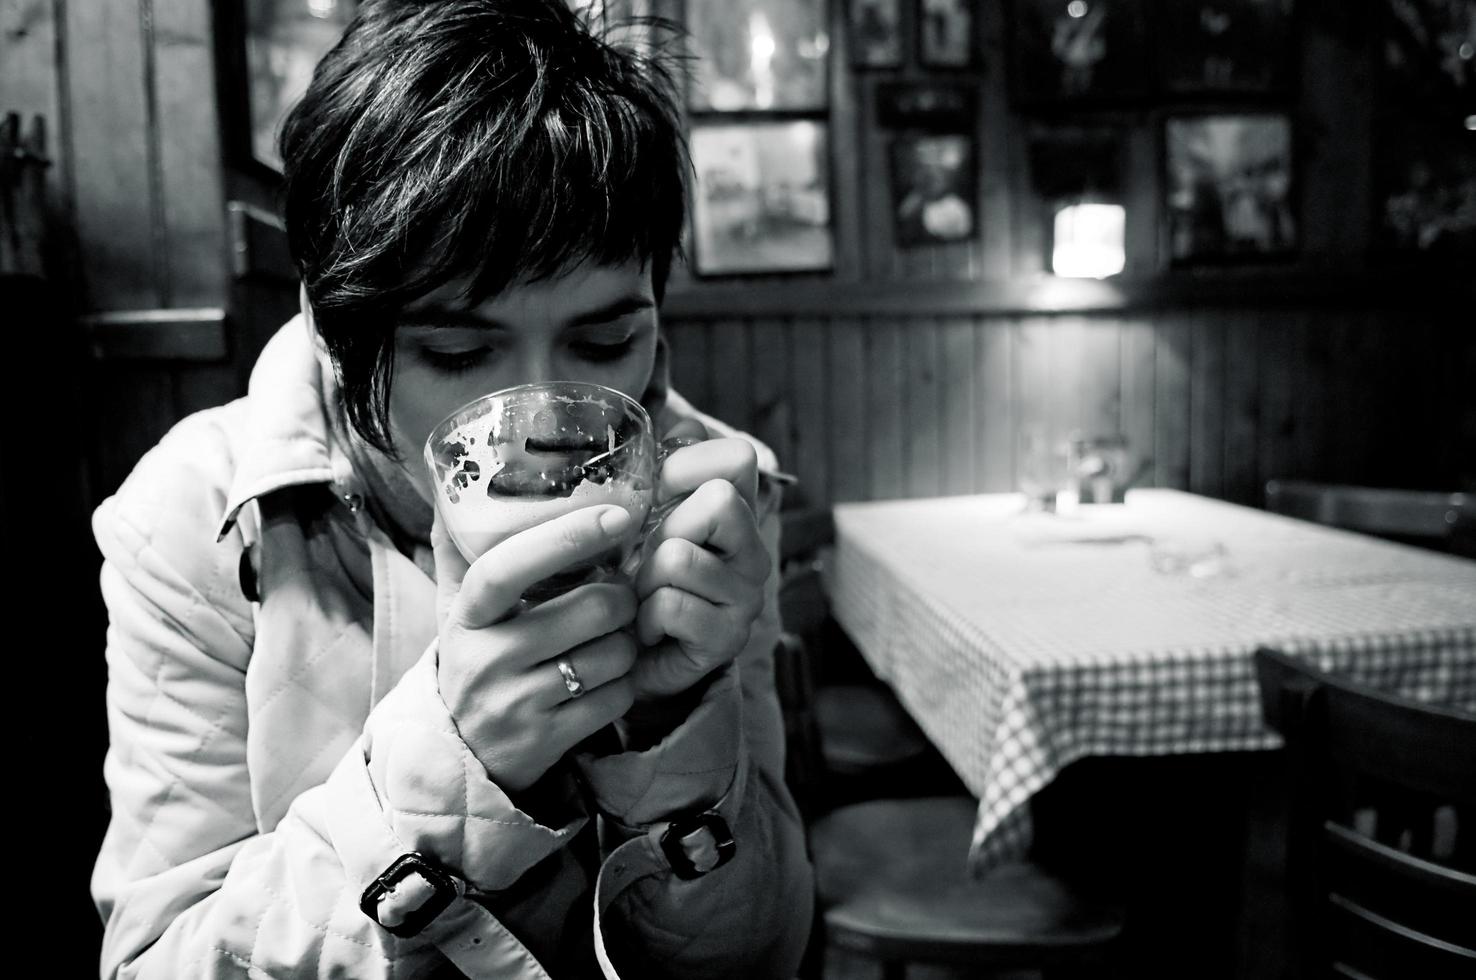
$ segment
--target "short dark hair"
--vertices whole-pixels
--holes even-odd
[[[470,280],[469,302],[478,303],[517,282],[547,279],[587,261],[608,265],[637,260],[651,269],[658,302],[680,243],[689,161],[676,102],[676,29],[653,18],[596,31],[559,0],[366,0],[338,43],[318,64],[307,93],[287,117],[281,133],[284,209],[290,246],[336,374],[349,423],[373,446],[392,453],[386,402],[392,375],[396,315],[407,303],[456,278]],[[638,47],[615,39],[633,27],[649,40]]]

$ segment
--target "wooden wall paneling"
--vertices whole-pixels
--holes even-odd
[[[1297,309],[1287,317],[1293,344],[1293,426],[1291,436],[1294,451],[1314,478],[1322,479],[1326,471],[1327,435],[1332,408],[1328,402],[1328,375],[1331,367],[1327,332],[1328,314]]]
[[[1353,315],[1349,323],[1367,345],[1359,375],[1364,376],[1368,388],[1355,394],[1362,406],[1362,420],[1357,432],[1351,427],[1335,436],[1353,442],[1356,459],[1348,475],[1352,483],[1399,485],[1398,475],[1405,469],[1404,451],[1409,437],[1411,376],[1408,364],[1408,317],[1401,317],[1397,326],[1386,322],[1378,314]],[[1343,397],[1352,396],[1352,380],[1343,389]]]
[[[905,478],[903,485],[905,494],[910,497],[939,496],[942,492],[943,427],[941,366],[939,359],[939,326],[933,318],[917,318],[899,331],[904,345],[905,371],[903,394],[903,426],[902,431]]]
[[[900,328],[892,321],[877,319],[866,324],[866,368],[863,385],[866,396],[865,429],[870,478],[869,497],[873,499],[891,499],[905,496],[908,484],[904,470],[907,452],[904,416],[906,402],[904,350]]]
[[[1390,463],[1400,450],[1394,449],[1411,443],[1408,422],[1411,391],[1430,383],[1432,379],[1420,376],[1408,366],[1412,358],[1431,358],[1439,363],[1448,352],[1420,352],[1409,329],[1412,317],[1392,319],[1376,314],[1353,314],[1348,317],[1349,328],[1354,332],[1361,352],[1352,354],[1361,383],[1355,392],[1350,381],[1347,394],[1360,404],[1361,421],[1357,431],[1347,431],[1343,437],[1352,456],[1350,478],[1365,484],[1390,483]]]
[[[1476,330],[1462,317],[1470,317],[1468,308],[1457,312],[1444,314],[1434,339],[1431,355],[1436,357],[1440,375],[1435,382],[1443,395],[1439,417],[1429,439],[1438,445],[1441,467],[1438,477],[1440,485],[1476,492],[1476,382]]]
[[[1191,352],[1188,324],[1178,317],[1170,315],[1159,315],[1153,319],[1156,335],[1155,358],[1154,427],[1155,459],[1155,486],[1186,489],[1189,485]]]
[[[1226,330],[1225,316],[1217,310],[1196,311],[1186,317],[1190,338],[1190,392],[1189,487],[1193,492],[1215,497],[1225,496]]]
[[[1452,417],[1447,422],[1453,435],[1451,451],[1454,457],[1450,478],[1454,487],[1476,494],[1476,387],[1470,380],[1476,377],[1476,332],[1470,329],[1469,324],[1450,322],[1446,329],[1451,354],[1448,358],[1448,369],[1457,380],[1452,391]]]
[[[1395,361],[1399,374],[1394,386],[1402,395],[1398,406],[1399,426],[1392,438],[1398,448],[1392,460],[1399,487],[1430,487],[1440,466],[1432,459],[1439,414],[1438,378],[1441,374],[1438,359],[1429,352],[1432,347],[1438,348],[1438,334],[1425,317],[1412,317],[1399,326],[1401,339]]]
[[[1028,492],[1046,492],[1049,483],[1058,479],[1057,466],[1052,465],[1059,433],[1053,431],[1054,394],[1052,387],[1050,346],[1052,325],[1048,317],[1020,317],[1013,329],[1012,371],[1016,422],[1015,457],[1017,461],[1017,478]]]
[[[750,329],[751,352],[749,365],[752,402],[752,432],[775,452],[782,468],[791,471],[794,464],[793,414],[790,340],[787,322],[775,319],[762,319],[754,322]]]
[[[1404,399],[1398,410],[1401,417],[1400,433],[1397,437],[1402,446],[1404,459],[1399,476],[1404,485],[1425,487],[1434,485],[1440,468],[1432,434],[1442,425],[1440,406],[1444,399],[1438,389],[1442,373],[1441,359],[1432,352],[1440,349],[1439,330],[1432,321],[1421,317],[1406,322],[1401,328],[1405,379],[1402,385]]]
[[[1298,374],[1295,358],[1295,330],[1288,315],[1282,311],[1269,311],[1261,316],[1259,361],[1260,365],[1259,470],[1262,481],[1273,479],[1304,478],[1314,475],[1306,467],[1306,461],[1297,457],[1293,437],[1296,422],[1294,398],[1297,392]],[[1264,493],[1257,502],[1264,504]]]
[[[940,321],[939,355],[942,400],[941,469],[941,493],[953,495],[976,491],[977,454],[982,451],[980,419],[976,409],[976,328],[967,318],[951,317]]]
[[[1363,456],[1367,471],[1365,482],[1399,486],[1413,486],[1410,466],[1417,465],[1416,406],[1420,389],[1430,381],[1416,369],[1417,356],[1413,318],[1405,318],[1397,324],[1381,324],[1377,341],[1377,363],[1370,375],[1377,389],[1368,396],[1376,400],[1381,422],[1366,439]]]
[[[710,371],[712,367],[709,340],[712,329],[707,320],[682,320],[668,322],[663,328],[668,342],[672,384],[692,405],[705,412],[712,414]]]
[[[149,20],[141,14],[140,0],[96,0],[65,4],[67,56],[63,83],[68,94],[75,212],[84,309],[145,309],[163,305],[162,212],[157,189],[156,126],[150,97],[152,82],[144,37]]]
[[[1082,319],[1081,344],[1081,400],[1079,428],[1085,437],[1113,436],[1119,433],[1121,414],[1121,323],[1116,317],[1091,317]]]
[[[1121,381],[1121,405],[1119,429],[1127,441],[1130,461],[1128,478],[1138,485],[1153,486],[1156,476],[1155,413],[1156,335],[1152,321],[1140,317],[1122,319],[1120,327]]]
[[[1430,483],[1455,488],[1462,467],[1472,467],[1472,457],[1476,455],[1476,440],[1461,438],[1461,418],[1466,404],[1476,405],[1476,396],[1471,393],[1476,377],[1466,372],[1467,359],[1461,345],[1476,345],[1473,335],[1476,331],[1467,323],[1462,323],[1454,316],[1447,314],[1433,325],[1426,357],[1433,361],[1430,388],[1436,396],[1436,411],[1423,440],[1429,447],[1433,470]]]
[[[1367,360],[1363,353],[1364,341],[1376,339],[1379,332],[1377,323],[1365,322],[1367,317],[1356,311],[1339,311],[1337,315],[1329,316],[1324,326],[1333,371],[1328,374],[1327,397],[1330,407],[1330,420],[1327,428],[1322,471],[1326,480],[1359,483],[1357,471],[1358,441],[1367,436],[1372,421],[1369,405],[1379,396],[1368,389]]]
[[[831,499],[837,502],[864,500],[869,498],[871,485],[868,421],[868,409],[876,396],[869,390],[867,366],[867,336],[872,324],[855,318],[838,318],[830,323],[827,333],[828,350],[827,420],[829,430],[825,435],[829,452],[827,466]]]
[[[196,0],[143,0],[153,8],[152,38],[162,216],[166,294],[165,306],[217,305],[223,302],[227,287],[227,257],[224,192],[214,67],[214,53],[209,4]]]
[[[1048,414],[1052,445],[1064,452],[1074,440],[1085,434],[1084,384],[1087,373],[1085,361],[1086,320],[1079,316],[1059,316],[1046,319],[1048,344]]]
[[[711,392],[712,414],[720,420],[745,431],[752,431],[753,425],[750,377],[751,371],[749,336],[749,322],[741,320],[718,320],[711,323],[709,351],[713,361],[712,371],[713,387]]]
[[[1008,318],[980,318],[974,318],[975,356],[973,373],[974,423],[976,438],[974,461],[974,488],[981,492],[1008,492],[1018,489],[1017,428],[1018,377],[1015,373],[1015,341],[1019,328]]]
[[[1234,502],[1259,506],[1262,501],[1258,451],[1260,418],[1258,354],[1262,329],[1262,317],[1248,311],[1222,315],[1225,320],[1225,370],[1223,439],[1224,451],[1224,498]]]
[[[1452,370],[1460,360],[1447,327],[1449,314],[1430,313],[1407,321],[1399,328],[1404,355],[1409,359],[1406,408],[1400,413],[1405,418],[1397,438],[1407,446],[1403,484],[1425,488],[1436,488],[1447,485],[1455,465],[1454,454],[1460,442],[1446,435],[1456,430],[1456,402],[1461,385],[1473,384],[1471,377],[1461,378]]]
[[[792,353],[792,415],[794,440],[791,459],[784,461],[801,482],[790,494],[812,506],[824,505],[833,498],[829,477],[829,453],[836,424],[830,413],[830,376],[827,336],[831,329],[824,320],[817,318],[799,318],[790,323],[790,349]]]

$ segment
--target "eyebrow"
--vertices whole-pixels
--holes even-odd
[[[477,327],[487,329],[509,329],[506,324],[496,320],[479,316],[468,311],[433,303],[422,307],[406,310],[402,313],[400,319],[403,324],[424,327]],[[571,327],[604,324],[655,306],[654,301],[645,295],[636,294],[622,297],[602,306],[585,312],[575,317],[567,324]]]

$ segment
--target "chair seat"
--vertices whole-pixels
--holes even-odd
[[[999,866],[977,881],[970,877],[966,863],[977,803],[968,797],[930,798],[881,800],[845,806],[817,820],[810,833],[819,897],[829,938],[834,944],[883,959],[1006,966],[1081,963],[1098,960],[1122,930],[1123,912],[1118,905],[1089,898],[1028,861]]]
[[[899,764],[920,758],[932,748],[925,736],[890,693],[878,687],[858,684],[820,686],[816,691],[814,708],[824,762],[831,772],[845,774]]]

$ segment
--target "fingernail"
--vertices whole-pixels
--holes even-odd
[[[625,533],[630,527],[633,520],[632,516],[625,508],[618,506],[610,506],[599,516],[598,521],[603,531],[613,537]]]

